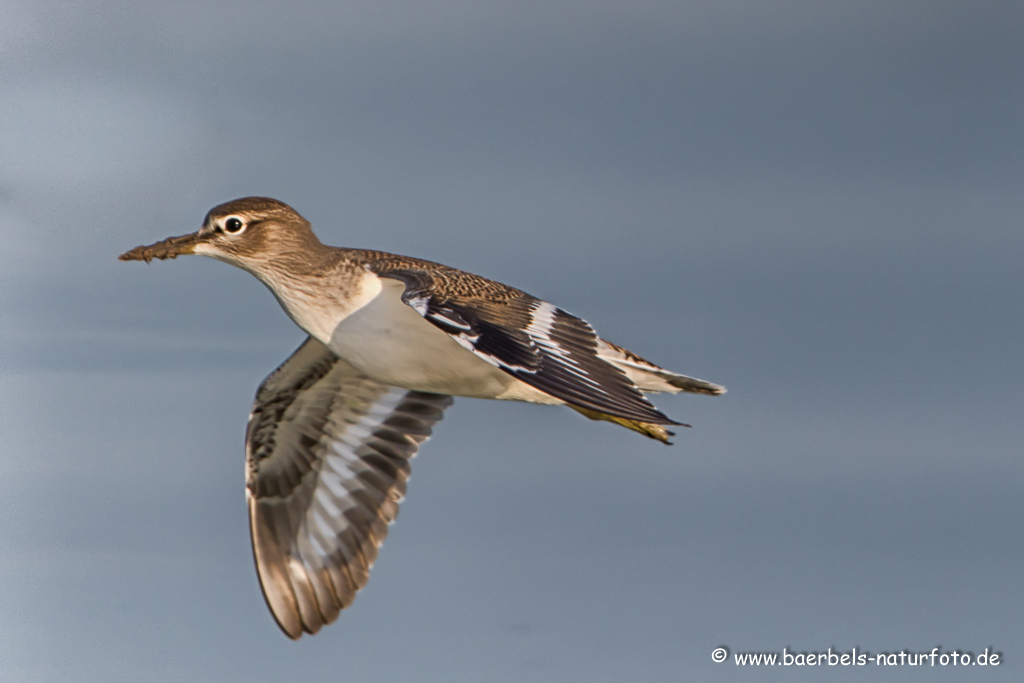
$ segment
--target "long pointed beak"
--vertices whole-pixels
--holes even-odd
[[[159,242],[146,246],[138,246],[122,254],[118,258],[123,261],[139,260],[149,262],[153,259],[173,259],[180,255],[194,253],[195,247],[200,241],[199,232],[191,234],[168,238]]]

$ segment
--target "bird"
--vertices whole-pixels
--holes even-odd
[[[686,426],[667,417],[650,402],[644,392],[724,394],[725,387],[664,369],[599,336],[586,321],[518,289],[435,262],[380,251],[326,246],[315,236],[310,223],[286,203],[266,197],[244,197],[211,208],[198,231],[130,249],[119,260],[148,262],[197,253],[249,271],[271,291],[288,316],[308,335],[300,346],[258,386],[245,434],[246,496],[253,554],[263,597],[278,626],[292,640],[334,621],[368,582],[370,571],[406,492],[411,460],[456,396],[564,405],[593,420],[610,421],[668,445],[672,426]]]

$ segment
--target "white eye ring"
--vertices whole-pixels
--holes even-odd
[[[246,227],[245,223],[239,218],[235,216],[231,216],[224,220],[223,224],[223,229],[226,233],[239,235]]]

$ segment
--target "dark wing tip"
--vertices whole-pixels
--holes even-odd
[[[598,356],[598,338],[592,327],[585,321],[549,303],[535,300],[526,330],[542,354],[543,362],[541,371],[533,373],[512,373],[519,379],[572,405],[629,420],[646,423],[672,425],[678,424],[656,408],[622,370]]]

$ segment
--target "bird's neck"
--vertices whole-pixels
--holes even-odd
[[[289,317],[302,329],[328,345],[334,330],[341,321],[364,304],[366,300],[376,294],[376,290],[370,291],[379,279],[367,271],[354,259],[348,257],[347,250],[323,247],[333,253],[322,255],[330,258],[311,258],[305,257],[276,259],[271,263],[265,263],[256,268],[247,268],[270,290]]]

